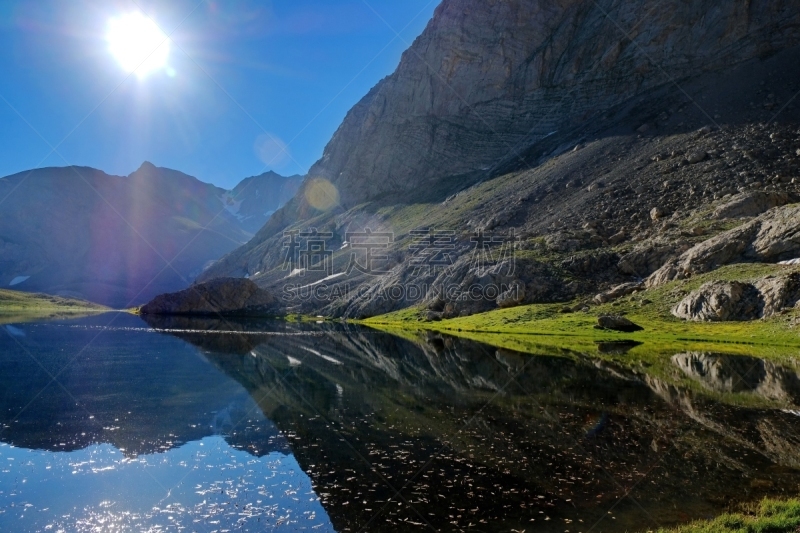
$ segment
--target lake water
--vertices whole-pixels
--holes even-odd
[[[176,319],[148,323],[128,314],[109,314],[76,320],[3,325],[0,334],[0,532],[408,531],[436,530],[589,532],[644,531],[717,514],[740,502],[800,493],[800,381],[795,365],[721,353],[684,352],[665,356],[663,366],[623,365],[629,345],[600,345],[593,351],[545,345],[531,355],[440,335],[399,337],[354,326]]]

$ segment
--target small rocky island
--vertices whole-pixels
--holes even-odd
[[[239,278],[220,278],[204,283],[196,284],[182,291],[158,296],[138,311],[143,315],[241,316],[269,316],[279,312],[279,305],[271,293],[260,288],[249,279]]]

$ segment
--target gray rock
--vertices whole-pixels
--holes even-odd
[[[198,284],[180,292],[160,295],[139,310],[144,315],[222,315],[255,316],[272,314],[278,311],[278,306],[273,296],[268,292],[259,288],[256,284],[247,279],[239,278],[219,278],[206,283]]]
[[[550,235],[545,238],[545,243],[548,248],[554,251],[562,253],[568,253],[577,251],[583,249],[589,249],[598,247],[602,242],[596,235],[591,232],[583,230],[584,231],[560,231]]]
[[[666,215],[666,213],[662,208],[658,207],[655,207],[650,210],[650,218],[654,221],[658,220],[662,218]]]
[[[707,158],[708,154],[705,151],[699,150],[698,151],[694,151],[688,154],[686,160],[691,164],[695,164],[699,163],[703,161]]]
[[[760,294],[763,302],[762,317],[769,317],[781,312],[784,308],[793,307],[800,301],[800,273],[794,272],[790,274],[779,276],[771,276],[757,281],[754,285]]]
[[[609,302],[633,293],[639,290],[644,290],[644,285],[640,282],[631,282],[618,285],[607,291],[599,294],[594,297],[594,301],[600,304]]]
[[[425,317],[425,320],[429,322],[434,321],[440,321],[442,318],[442,313],[439,313],[431,310],[427,310]]]
[[[501,294],[496,301],[499,308],[506,308],[518,306],[524,301],[526,294],[525,285],[518,281],[514,281],[508,291]]]
[[[629,253],[622,257],[618,263],[618,268],[622,273],[643,278],[648,276],[658,269],[668,261],[677,257],[691,247],[686,242],[680,241],[676,242],[663,240],[655,241],[650,240],[637,244]]]
[[[640,331],[645,329],[622,316],[607,315],[609,316],[600,316],[598,319],[598,323],[595,327],[598,329],[604,329],[625,332],[631,332]]]
[[[705,284],[691,293],[674,307],[671,312],[676,317],[690,321],[737,321],[752,320],[760,317],[763,307],[763,303],[759,291],[752,284],[737,282],[712,281]]]
[[[566,123],[629,99],[644,88],[662,83],[659,76],[642,76],[656,64],[663,73],[677,79],[701,69],[711,70],[758,55],[767,43],[789,38],[772,27],[779,25],[789,28],[800,16],[782,4],[756,3],[746,13],[731,5],[705,0],[698,4],[671,3],[669,9],[652,9],[656,1],[625,2],[615,9],[614,23],[588,2],[448,0],[441,3],[427,28],[404,55],[398,69],[379,84],[349,113],[309,175],[329,179],[339,190],[344,206],[352,206],[373,197],[393,192],[411,191],[445,175],[463,175],[503,159],[517,160],[508,150],[525,138],[535,140],[553,131],[549,117],[560,116]],[[633,27],[642,12],[653,12],[635,47],[621,45],[617,37],[618,27]],[[590,84],[573,74],[586,65],[598,65],[598,72]],[[763,30],[744,33],[739,30],[757,17]],[[554,107],[543,103],[559,102],[567,90],[572,97]]]
[[[751,217],[752,216],[757,216],[773,208],[785,205],[795,200],[789,193],[781,192],[749,191],[751,192],[743,192],[734,196],[724,204],[716,208],[712,215],[714,219]]]
[[[608,242],[613,246],[621,243],[625,241],[627,237],[627,235],[623,230],[612,235],[608,238]]]
[[[753,220],[700,243],[685,252],[679,257],[669,261],[647,279],[646,283],[647,287],[655,287],[672,280],[687,278],[700,273],[708,272],[727,264],[749,261],[768,262],[775,262],[800,255],[800,205],[795,204],[772,209]]]
[[[785,308],[794,306],[800,299],[800,273],[794,272],[780,276],[769,276],[751,283],[715,281],[707,283],[691,293],[672,309],[672,314],[685,320],[698,321],[733,321],[752,320],[770,317],[780,312]]]

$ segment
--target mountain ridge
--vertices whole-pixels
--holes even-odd
[[[253,235],[238,218],[225,209],[226,190],[175,170],[162,168],[146,162],[128,176],[110,175],[90,167],[49,167],[22,172],[0,179],[0,198],[7,198],[0,213],[0,285],[28,292],[43,292],[62,296],[79,297],[114,307],[137,305],[145,302],[157,294],[184,287],[210,263],[250,239]],[[273,173],[266,182],[255,176],[248,185],[264,189],[263,199],[256,205],[250,224],[266,220],[265,209],[279,204],[281,191],[273,191],[270,186],[278,177]],[[248,187],[240,188],[236,194],[246,194]],[[296,177],[285,182],[299,184]]]

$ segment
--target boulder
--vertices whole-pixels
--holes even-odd
[[[800,299],[800,272],[794,272],[788,275],[778,276],[769,276],[754,283],[754,285],[760,294],[761,298],[763,302],[762,317],[769,317],[781,312],[782,309],[795,306]]]
[[[800,299],[800,271],[780,276],[769,276],[751,283],[716,281],[709,282],[691,293],[673,308],[672,313],[676,317],[693,321],[740,321],[767,318],[779,313],[785,308],[794,306]]]
[[[662,208],[658,207],[653,207],[650,211],[650,216],[651,220],[655,221],[660,219],[664,217],[666,213]]]
[[[644,329],[640,326],[621,316],[615,316],[610,315],[606,316],[600,316],[598,319],[598,323],[595,328],[600,329],[604,329],[625,332],[631,332],[640,331]]]
[[[602,244],[602,240],[597,235],[587,231],[560,231],[545,237],[545,243],[547,248],[553,251],[561,253],[569,253],[584,249],[596,248]]]
[[[672,315],[682,319],[692,321],[735,321],[752,320],[760,317],[763,307],[760,292],[751,284],[739,282],[712,281],[705,284],[691,293],[672,309]]]
[[[699,150],[692,152],[688,154],[686,160],[691,164],[695,164],[699,163],[703,161],[707,158],[708,155],[705,151]]]
[[[180,292],[160,295],[140,309],[140,313],[144,315],[188,315],[211,316],[222,315],[253,316],[266,315],[278,312],[279,308],[275,299],[270,293],[261,289],[253,282],[248,279],[240,278],[218,278],[205,283],[194,285]]]

